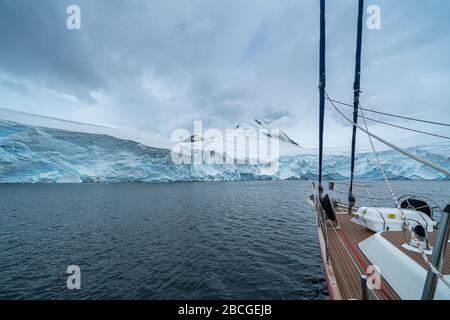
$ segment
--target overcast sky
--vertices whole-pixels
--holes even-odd
[[[319,0],[177,0],[124,0],[120,1],[94,0],[0,0],[0,107],[131,130],[168,138],[175,128],[192,128],[194,120],[203,120],[205,126],[223,129],[233,127],[240,122],[263,116],[305,147],[316,147],[318,130],[318,38]],[[381,10],[381,30],[363,29],[362,104],[375,109],[450,123],[450,0],[367,0],[366,5],[377,4]],[[357,1],[333,0],[327,2],[327,91],[335,98],[351,102],[354,71]],[[328,106],[326,118],[326,147],[349,145],[351,128]],[[81,7],[81,30],[66,29],[67,8],[72,3]],[[385,138],[399,140],[413,135],[377,125],[370,128]],[[399,122],[397,124],[438,132],[443,128]],[[361,136],[360,143],[365,144],[368,140]],[[428,142],[440,142],[434,138]]]

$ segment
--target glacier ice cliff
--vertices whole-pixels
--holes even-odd
[[[80,182],[91,183],[146,182],[195,181],[276,180],[317,178],[317,154],[282,155],[279,164],[279,170],[271,175],[262,174],[262,165],[208,165],[204,164],[178,165],[172,163],[169,149],[149,147],[134,141],[124,140],[107,135],[76,132],[20,124],[9,121],[0,121],[0,183],[57,183]],[[449,179],[445,175],[401,155],[394,151],[381,151],[380,157],[390,179],[439,180]],[[326,179],[349,179],[349,154],[331,154],[324,157],[324,173]],[[445,167],[450,169],[450,145],[439,145],[414,147],[408,149]],[[356,160],[356,179],[377,180],[381,178],[372,153],[358,153]]]

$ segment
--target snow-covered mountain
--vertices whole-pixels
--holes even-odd
[[[272,133],[273,129],[270,125],[270,122],[262,118],[256,118],[252,121],[247,121],[243,123],[236,126],[236,129],[241,129],[246,131],[249,136],[253,132],[259,131],[264,133],[268,138],[278,138],[281,142],[285,142],[286,144],[295,146],[300,148],[300,145],[289,137],[289,136],[280,130]]]
[[[221,165],[189,164],[175,165],[171,159],[171,150],[164,148],[155,148],[136,141],[123,139],[106,134],[79,132],[60,129],[52,129],[0,120],[0,183],[112,182],[206,181],[256,180],[261,179],[296,179],[317,178],[317,154],[303,150],[297,154],[289,153],[281,153],[278,172],[268,175],[261,164],[225,164]],[[381,151],[380,157],[389,176],[393,179],[449,179],[445,175],[401,155],[394,151]],[[349,179],[349,154],[329,154],[324,157],[324,170],[325,178],[336,179]],[[409,150],[450,169],[450,144],[409,148]],[[356,179],[380,179],[381,177],[371,153],[358,153],[356,160]],[[282,143],[300,148],[287,140]]]

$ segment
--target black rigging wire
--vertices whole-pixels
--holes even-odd
[[[325,94],[328,99],[333,107],[344,119],[352,124],[357,126],[358,129],[364,132],[371,137],[399,152],[406,156],[411,158],[417,161],[438,171],[450,176],[450,170],[430,161],[411,152],[407,150],[397,146],[390,142],[378,136],[356,124],[341,111],[330,98],[328,94],[325,89]]]
[[[394,124],[390,123],[377,119],[372,118],[365,116],[366,120],[368,120],[386,125],[393,127],[418,133],[436,137],[445,139],[450,140],[450,137],[438,134],[420,130],[412,128]],[[354,107],[349,104],[347,104],[330,98],[326,98],[326,100],[346,106],[350,107]],[[418,119],[408,118],[409,119],[424,122],[428,122],[430,121]],[[369,111],[369,109],[363,108],[360,104],[359,109],[361,109],[367,111]],[[371,112],[384,114],[384,113],[373,110],[371,110]],[[405,118],[407,117],[399,116],[395,117]],[[362,118],[362,115],[358,115],[359,118]],[[396,115],[391,115],[394,116]],[[446,124],[441,124],[444,125]]]
[[[424,131],[407,127],[402,126],[389,123],[376,119],[370,118],[366,116],[365,115],[365,119],[368,120],[390,126],[406,130],[410,131],[427,135],[441,138],[450,140],[450,137],[437,134]],[[363,118],[361,117],[363,116],[359,115],[360,118]]]
[[[367,188],[372,188],[372,189],[376,187],[373,186],[361,184],[355,183],[353,185],[355,186]],[[333,181],[334,184],[339,185],[343,185],[348,186],[349,184],[349,182],[337,181]]]
[[[391,198],[386,196],[386,197],[373,196],[358,194],[353,194],[358,198],[363,198],[375,200],[391,200]],[[329,191],[337,193],[339,194],[348,195],[348,192],[344,192],[339,190],[331,190]]]
[[[450,124],[432,121],[420,119],[409,117],[398,115],[383,112],[366,108],[362,107],[359,108],[361,109],[368,112],[375,113],[387,116],[399,118],[407,120],[415,121],[420,122],[437,125],[445,126],[450,127]],[[328,98],[327,98],[326,99],[326,100],[345,106],[354,108],[353,107],[353,105],[337,100]],[[366,119],[368,119],[367,116]]]

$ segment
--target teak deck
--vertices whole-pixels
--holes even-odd
[[[358,243],[375,234],[361,225],[351,221],[354,216],[342,211],[337,213],[337,218],[339,222],[339,228],[334,228],[329,222],[327,233],[329,262],[324,264],[331,299],[362,299],[361,274],[366,274],[367,267],[372,264],[370,262],[359,248]],[[402,232],[385,232],[381,235],[426,269],[426,265],[419,253],[416,253],[405,249],[401,246],[406,242]],[[369,291],[369,298],[377,300],[396,300],[400,298],[383,278],[382,280],[381,289]],[[447,248],[445,256],[443,271],[444,275],[450,273],[450,249]],[[434,243],[435,232],[430,235],[430,246]],[[324,238],[319,227],[319,242],[323,242]],[[321,243],[322,256],[324,252],[324,243]]]
[[[354,216],[341,212],[337,216],[340,227],[335,229],[329,223],[328,235],[329,253],[330,262],[334,273],[335,281],[339,291],[340,299],[348,300],[349,299],[362,299],[361,274],[365,275],[367,268],[371,263],[359,248],[358,243],[373,235],[373,232],[351,221]],[[399,298],[383,278],[382,280],[381,289],[377,290],[369,291],[370,299],[381,300],[394,300]],[[332,299],[338,298],[332,293]]]
[[[427,270],[427,265],[419,253],[413,252],[402,247],[405,242],[405,239],[402,232],[386,232],[382,234],[384,238],[389,241],[415,261]],[[450,274],[450,249],[448,245],[444,255],[444,260],[442,270],[442,274]],[[433,246],[435,240],[436,232],[429,234],[429,240],[430,246]],[[427,256],[431,260],[431,256]]]

